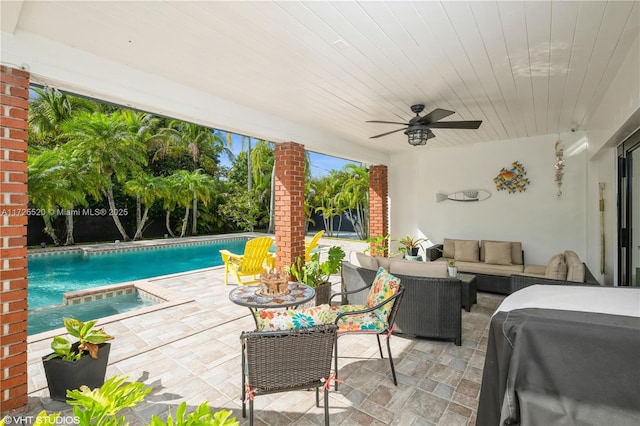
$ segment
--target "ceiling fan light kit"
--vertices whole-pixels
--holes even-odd
[[[417,126],[412,126],[408,128],[404,133],[408,136],[408,141],[410,145],[415,146],[426,145],[428,138],[428,130],[429,130],[427,126],[415,125]]]
[[[431,130],[431,128],[451,129],[478,129],[483,121],[478,120],[470,121],[450,121],[440,122],[438,121],[455,113],[456,112],[437,108],[422,117],[419,115],[424,109],[424,104],[416,104],[411,106],[411,110],[416,114],[408,123],[404,123],[384,121],[366,121],[372,123],[398,124],[408,126],[371,137],[371,139],[384,136],[404,130],[404,134],[407,134],[409,145],[416,146],[426,145],[428,139],[434,138],[435,134]]]

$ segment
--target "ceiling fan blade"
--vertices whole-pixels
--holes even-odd
[[[410,124],[408,123],[399,122],[381,121],[365,121],[368,123],[376,123],[393,124],[404,125],[408,126]]]
[[[455,113],[454,111],[445,110],[443,109],[437,108],[426,115],[417,120],[419,124],[425,125],[430,124],[447,117]]]
[[[427,125],[431,128],[454,129],[478,129],[483,121],[480,120],[473,121],[452,121],[436,122]]]
[[[401,131],[407,129],[405,128],[407,127],[395,130],[381,134],[374,136],[370,137],[370,139],[376,138],[384,136]]]
[[[429,128],[427,131],[427,135],[428,139],[431,139],[436,137],[436,136]]]

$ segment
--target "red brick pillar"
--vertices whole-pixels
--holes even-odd
[[[29,81],[29,73],[21,70],[0,66],[0,413],[25,410],[27,405],[27,252],[26,244],[27,222],[27,144]]]
[[[275,225],[277,268],[284,267],[290,265],[299,257],[304,257],[305,225],[304,200],[305,158],[304,146],[293,142],[276,143],[275,150]]]
[[[388,170],[386,166],[382,165],[370,166],[369,173],[369,233],[371,238],[379,237],[388,235]],[[371,253],[375,253],[375,243],[371,243]],[[383,244],[388,250],[388,239]]]

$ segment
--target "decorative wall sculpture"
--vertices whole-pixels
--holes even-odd
[[[436,202],[441,202],[447,200],[463,202],[467,202],[482,201],[488,199],[491,195],[488,191],[481,189],[470,189],[447,194],[443,193],[436,193]]]
[[[496,185],[496,189],[499,191],[505,190],[509,193],[521,192],[525,191],[530,182],[528,178],[526,178],[526,172],[523,165],[519,162],[515,161],[510,169],[502,168],[497,176],[493,180]]]
[[[555,164],[555,182],[558,188],[557,193],[557,197],[561,197],[562,193],[561,189],[563,176],[564,174],[563,170],[565,162],[563,155],[564,148],[562,141],[557,141],[555,145],[555,153],[556,157]]]

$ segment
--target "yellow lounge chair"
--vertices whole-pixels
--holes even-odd
[[[269,250],[273,243],[273,239],[269,237],[259,237],[247,241],[243,255],[235,254],[227,250],[220,250],[221,257],[225,265],[225,285],[228,285],[228,275],[231,270],[234,273],[239,284],[244,285],[259,282],[261,273],[263,272],[265,263],[272,269],[274,265],[274,259]],[[243,281],[241,277],[251,277],[248,281]]]
[[[323,235],[325,231],[321,230],[316,233],[309,242],[305,242],[305,262],[309,262],[311,260],[311,256],[314,249],[318,247],[319,241],[319,240]]]

